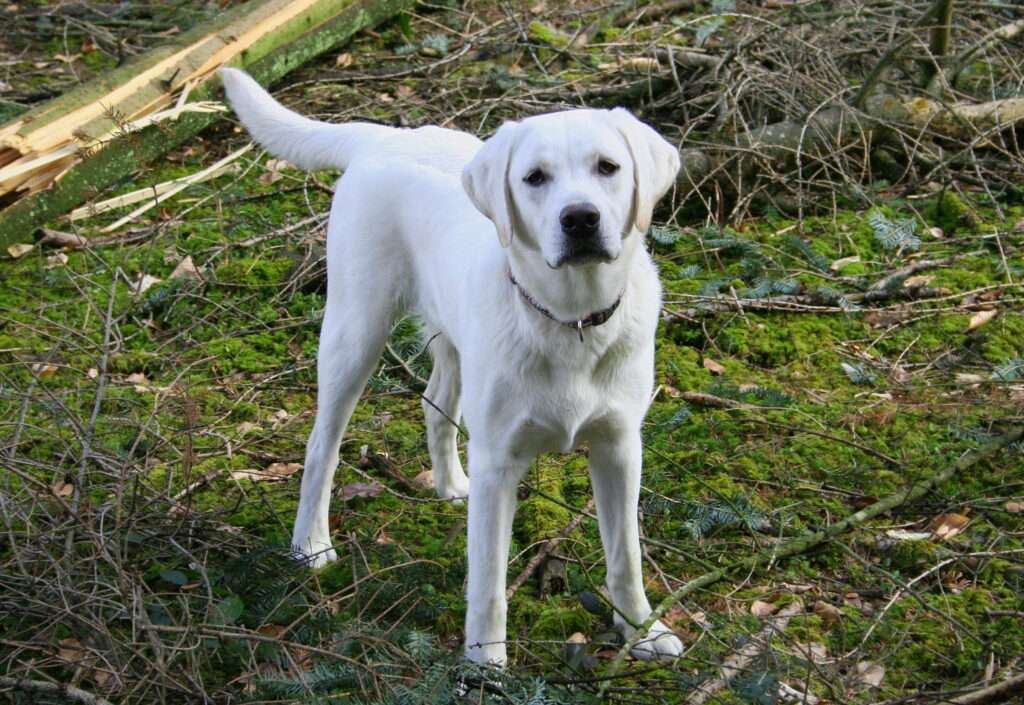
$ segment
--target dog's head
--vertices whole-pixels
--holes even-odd
[[[649,228],[654,205],[671,186],[679,168],[678,151],[654,130],[623,109],[609,110],[574,110],[531,117],[519,122],[507,122],[486,142],[462,173],[463,186],[476,208],[493,222],[503,246],[515,242],[539,252],[550,268],[613,260],[622,252],[623,240],[635,230],[644,233]]]

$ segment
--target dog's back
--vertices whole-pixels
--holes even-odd
[[[309,119],[292,112],[273,99],[257,82],[241,70],[225,68],[220,71],[227,96],[243,124],[256,141],[270,152],[305,170],[329,168],[343,170],[356,160],[369,159],[417,164],[457,176],[483,143],[467,133],[433,126],[410,129],[402,129],[366,123],[331,124]]]

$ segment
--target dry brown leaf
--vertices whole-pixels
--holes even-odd
[[[919,275],[915,276],[911,276],[905,280],[904,285],[907,288],[913,288],[926,286],[932,282],[936,277],[933,275]]]
[[[102,690],[109,693],[120,689],[122,684],[117,674],[109,670],[97,668],[92,670],[92,678],[96,685]]]
[[[39,363],[34,363],[31,368],[33,372],[37,374],[41,378],[49,378],[56,374],[58,367],[54,365]]]
[[[1024,513],[1024,502],[1018,501],[1009,501],[1005,503],[1004,508],[1008,513],[1017,514]]]
[[[859,683],[872,687],[878,687],[884,678],[886,672],[883,666],[873,662],[866,661],[857,663],[856,668],[856,678]]]
[[[7,249],[7,252],[12,259],[17,259],[25,255],[34,249],[34,245],[23,243],[10,245]]]
[[[755,600],[750,607],[750,613],[755,616],[761,618],[772,615],[779,609],[778,605],[768,602],[760,600]]]
[[[83,661],[88,655],[84,646],[75,638],[70,637],[60,640],[59,647],[57,655],[58,659],[70,664],[77,664]]]
[[[287,630],[286,626],[275,624],[266,624],[258,628],[257,632],[263,635],[275,638],[281,637]]]
[[[808,653],[814,663],[823,663],[829,661],[828,651],[825,644],[818,642],[812,642],[807,645],[808,649]]]
[[[977,384],[987,381],[986,377],[982,375],[970,373],[956,373],[955,378],[956,382],[960,384]]]
[[[292,475],[302,469],[302,465],[298,463],[273,463],[263,470],[257,469],[244,469],[231,472],[231,478],[237,480],[247,479],[256,482],[281,482],[285,481]]]
[[[429,470],[425,470],[416,475],[412,480],[413,484],[423,490],[429,490],[435,487],[433,472]]]
[[[244,435],[260,428],[259,424],[252,422],[247,421],[239,424],[236,428],[236,433],[239,435]]]
[[[140,295],[145,292],[153,286],[162,282],[160,278],[147,274],[141,274],[137,280],[136,285],[136,295]]]
[[[173,280],[181,277],[193,279],[201,279],[201,274],[199,270],[196,266],[190,254],[182,259],[176,266],[169,278]]]
[[[666,384],[661,387],[665,390],[667,395],[673,398],[678,398],[682,396],[683,392],[671,385]]]
[[[713,628],[713,624],[708,620],[706,614],[702,611],[690,613],[690,619],[696,624],[703,629],[708,630]]]
[[[966,331],[973,331],[984,325],[995,317],[998,313],[998,309],[987,309],[976,312],[971,318]]]
[[[905,368],[900,365],[897,365],[893,367],[891,374],[891,379],[898,383],[905,383],[911,380],[912,376]]]
[[[258,180],[265,185],[270,185],[283,178],[283,170],[295,168],[284,159],[279,159],[271,158],[266,163],[266,172],[260,176]]]
[[[814,605],[814,613],[818,616],[828,625],[834,625],[839,623],[842,619],[842,612],[835,606],[827,602],[819,600]]]
[[[704,358],[703,363],[703,367],[709,371],[712,375],[722,375],[725,371],[725,367],[719,363],[709,358]]]
[[[267,417],[267,420],[272,423],[273,427],[275,430],[290,418],[290,414],[284,409],[279,409]]]
[[[353,498],[360,497],[375,497],[383,492],[384,486],[376,482],[369,483],[353,483],[343,486],[340,493],[343,501],[347,501]]]
[[[335,64],[337,68],[347,68],[353,64],[353,57],[349,52],[345,52],[340,54],[336,58],[336,62]]]
[[[72,495],[74,488],[73,484],[64,480],[58,480],[51,485],[51,491],[58,497],[68,497]]]
[[[967,516],[957,513],[945,513],[936,517],[929,523],[928,528],[935,540],[943,541],[953,537],[962,532],[968,524],[970,520]]]

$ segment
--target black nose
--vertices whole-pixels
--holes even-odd
[[[596,207],[588,203],[568,205],[560,212],[560,221],[563,233],[570,237],[577,238],[591,237],[597,233],[600,220],[600,214]]]

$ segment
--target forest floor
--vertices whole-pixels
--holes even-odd
[[[659,212],[650,240],[665,292],[657,343],[657,390],[644,426],[644,477],[641,501],[645,573],[652,604],[707,572],[727,567],[724,578],[685,595],[666,615],[687,648],[684,657],[665,665],[632,662],[611,678],[618,646],[601,593],[604,571],[597,525],[591,509],[586,451],[538,459],[522,485],[510,559],[509,578],[520,575],[544,541],[572,529],[509,601],[510,669],[488,685],[468,678],[471,702],[658,703],[709,702],[944,702],[1022,673],[1024,650],[1024,443],[1012,443],[920,496],[805,551],[774,561],[773,550],[944,472],[961,458],[1024,422],[1024,207],[1016,194],[972,187],[901,189],[876,178],[859,198],[797,216],[768,205],[725,220],[688,205]],[[0,255],[0,529],[0,670],[14,678],[70,684],[116,703],[241,702],[450,702],[460,676],[466,509],[433,497],[420,397],[430,367],[414,320],[400,322],[343,440],[330,521],[340,560],[317,572],[301,567],[286,551],[315,404],[317,335],[323,308],[322,251],[334,175],[302,173],[256,149],[237,156],[231,168],[105,233],[130,207],[50,224],[53,229],[102,239],[87,248],[34,247]],[[417,13],[378,28],[283,80],[274,95],[300,112],[334,120],[369,119],[397,125],[441,123],[486,136],[505,118],[595,100],[538,32],[584,26],[570,6],[535,8],[545,24],[529,28],[494,5]],[[34,92],[33,65],[62,91],[89,52],[86,33],[53,44],[25,42],[0,73],[14,110]],[[227,119],[96,200],[196,173],[248,144],[247,134]],[[635,28],[591,41],[595,55],[614,54]],[[500,23],[507,33],[469,53],[465,39]],[[713,685],[723,662],[742,659],[724,688]],[[660,113],[655,122],[671,140],[683,134]],[[643,94],[625,102],[645,116]],[[28,703],[13,686],[5,696]]]

